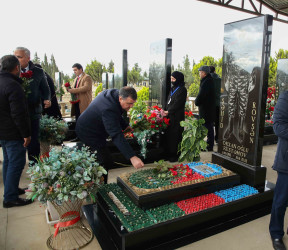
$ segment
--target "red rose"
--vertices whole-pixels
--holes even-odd
[[[28,79],[32,77],[33,73],[31,70],[28,71],[24,73],[21,73],[20,76],[21,78],[25,78]]]
[[[167,125],[169,125],[169,119],[164,117],[164,123]]]
[[[188,112],[185,111],[185,115],[188,115]]]
[[[155,125],[151,125],[151,128],[155,128]]]
[[[68,82],[67,82],[63,85],[66,87],[70,87],[70,83]]]
[[[157,116],[155,113],[152,113],[150,117],[153,118]]]
[[[274,107],[272,105],[269,109],[270,111],[274,111]]]
[[[155,120],[152,120],[151,123],[154,124],[155,124]]]

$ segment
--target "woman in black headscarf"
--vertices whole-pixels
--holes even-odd
[[[185,119],[185,106],[187,95],[187,90],[185,87],[184,77],[183,73],[178,71],[174,71],[171,75],[171,81],[172,85],[171,90],[168,96],[167,102],[165,106],[166,114],[170,120],[170,124],[166,131],[166,142],[165,147],[169,162],[174,162],[178,160],[179,156],[178,152],[178,144],[181,142],[182,138],[183,127],[180,126],[180,122]]]

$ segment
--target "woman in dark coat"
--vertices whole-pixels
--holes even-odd
[[[49,87],[51,96],[51,105],[49,108],[43,109],[42,115],[47,115],[55,118],[61,120],[62,118],[56,94],[55,89],[54,81],[53,80],[48,73],[44,71]],[[37,67],[42,69],[42,66],[39,64],[33,64]]]
[[[180,122],[185,119],[185,106],[187,95],[187,90],[185,87],[184,76],[181,72],[175,71],[171,74],[171,80],[172,86],[167,100],[168,100],[165,106],[166,114],[170,120],[170,124],[167,128],[165,138],[166,136],[166,142],[165,147],[169,162],[174,162],[178,160],[179,155],[177,151],[178,151],[178,145],[182,139],[182,133],[184,128],[180,126]]]

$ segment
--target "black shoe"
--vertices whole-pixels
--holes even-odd
[[[23,206],[28,205],[32,203],[32,200],[30,199],[26,199],[18,198],[17,200],[11,201],[3,201],[3,207],[5,208],[9,208],[19,206]]]
[[[18,195],[22,195],[26,193],[24,192],[29,188],[18,188]]]
[[[276,250],[286,250],[286,248],[284,244],[282,239],[272,239],[273,248]]]
[[[69,141],[72,142],[77,142],[81,140],[77,137]]]

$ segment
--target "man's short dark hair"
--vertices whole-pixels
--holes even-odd
[[[16,66],[20,66],[20,63],[17,57],[13,55],[7,55],[3,56],[0,60],[0,71],[6,72],[10,72],[9,73],[13,71],[16,67]]]
[[[81,64],[77,63],[76,63],[71,67],[74,68],[76,67],[78,70],[82,69],[83,71],[83,68]]]
[[[214,73],[215,71],[215,67],[213,66],[209,66],[210,70],[210,73]]]
[[[128,98],[129,97],[133,99],[133,100],[137,100],[137,93],[135,89],[131,87],[125,86],[126,87],[122,87],[119,92],[119,96],[120,96],[124,99]]]

